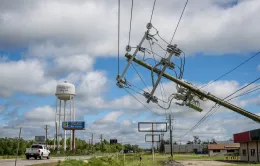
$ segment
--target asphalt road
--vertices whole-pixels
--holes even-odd
[[[43,160],[39,160],[39,159],[36,160],[32,158],[28,159],[30,160],[24,159],[17,159],[17,164],[15,165],[20,166],[26,166],[35,164],[48,163],[54,162],[60,160],[65,160],[65,158],[76,159],[80,159],[85,160],[86,158],[86,160],[91,158],[93,156],[70,156],[68,157],[53,157],[50,159],[49,160],[45,158]],[[15,159],[9,159],[5,160],[0,160],[0,166],[14,166],[15,164]]]

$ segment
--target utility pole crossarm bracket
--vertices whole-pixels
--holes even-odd
[[[159,85],[161,78],[163,75],[163,74],[167,67],[174,68],[174,64],[172,62],[171,64],[171,59],[173,55],[178,56],[180,56],[181,50],[177,48],[177,47],[176,43],[175,45],[168,45],[167,51],[169,54],[169,56],[165,59],[164,57],[161,61],[161,62],[163,66],[162,71],[161,69],[159,74],[158,72],[158,77],[156,82],[153,86],[153,88],[150,94],[150,98],[148,98],[147,102],[148,104],[151,100],[151,97],[152,97],[153,97],[154,94],[158,85]],[[132,56],[131,58],[133,62],[134,57]],[[152,73],[155,69],[151,69]]]
[[[164,72],[163,72],[162,76],[174,82],[179,85],[184,87],[196,94],[202,97],[206,98],[222,106],[249,118],[259,123],[260,121],[260,116],[257,115],[253,113],[247,111],[228,102],[213,95],[209,93],[206,93],[202,91],[196,87],[192,86],[192,85],[174,77]],[[148,69],[149,70],[153,70],[154,73],[160,74],[162,71],[160,69],[156,68],[154,68],[150,65],[142,61],[132,57],[130,54],[125,54],[126,58],[131,59],[138,64]]]
[[[126,82],[127,81],[123,80],[125,75],[133,60],[136,55],[141,48],[142,51],[141,47],[142,45],[149,33],[149,30],[147,30],[144,35],[139,44],[135,50],[133,54],[132,58],[128,59],[128,63],[123,71],[121,75],[117,75],[116,79],[117,81],[117,85],[119,88],[123,88],[126,83]],[[131,50],[130,46],[127,46],[127,51],[129,52]]]

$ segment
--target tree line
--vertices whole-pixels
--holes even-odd
[[[103,153],[112,153],[119,152],[123,150],[138,152],[142,151],[142,150],[138,145],[134,145],[126,144],[124,145],[119,143],[115,144],[111,144],[106,140],[96,143],[92,145],[83,140],[77,138],[75,139],[76,147],[76,154],[85,154],[102,152]],[[19,138],[0,138],[0,156],[7,155],[15,155],[17,150]],[[32,140],[31,141],[27,141],[22,138],[20,140],[19,146],[18,155],[23,155],[26,149],[26,148],[30,148],[32,144],[36,144],[36,142]],[[70,138],[66,140],[67,147],[67,151],[69,151],[70,139]],[[55,141],[51,140],[47,140],[47,145],[53,145]],[[58,148],[50,148],[50,151],[53,153],[58,150],[56,149]],[[63,144],[63,140],[61,140],[60,143],[61,147]],[[63,148],[61,148],[60,150],[62,154],[63,152]]]

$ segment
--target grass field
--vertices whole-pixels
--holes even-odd
[[[208,155],[204,155],[188,154],[174,154],[173,157],[174,160],[223,160],[225,159],[224,156],[215,156],[209,157]]]
[[[119,155],[114,155],[111,157],[93,158],[89,160],[88,159],[88,163],[83,163],[83,161],[75,160],[66,160],[65,162],[61,162],[60,164],[56,163],[52,163],[35,165],[33,166],[49,166],[47,165],[54,166],[65,166],[69,165],[90,166],[124,166],[165,166],[165,163],[171,159],[169,155],[164,155],[156,154],[155,156],[155,160],[153,163],[152,159],[152,155],[142,155],[142,161],[140,161],[140,155],[136,154],[123,155],[121,154]],[[214,161],[224,161],[224,156],[210,157],[207,155],[184,154],[174,154],[173,159],[173,160],[180,161],[204,161],[209,161],[207,162]],[[260,164],[256,164],[236,163],[230,163],[226,162],[228,163],[223,163],[223,165],[228,166],[232,164],[234,165],[235,164],[239,166],[250,166],[248,165],[256,166],[260,166]]]
[[[0,156],[0,159],[14,159],[17,157],[16,156],[12,155],[7,155],[9,156]],[[25,156],[23,155],[19,155],[21,156],[17,156],[18,159],[19,158],[25,158]]]

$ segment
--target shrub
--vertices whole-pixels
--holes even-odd
[[[83,162],[85,161],[80,160],[70,159],[66,159],[66,160],[60,163],[60,162],[56,165],[59,166],[87,166],[87,163]]]

